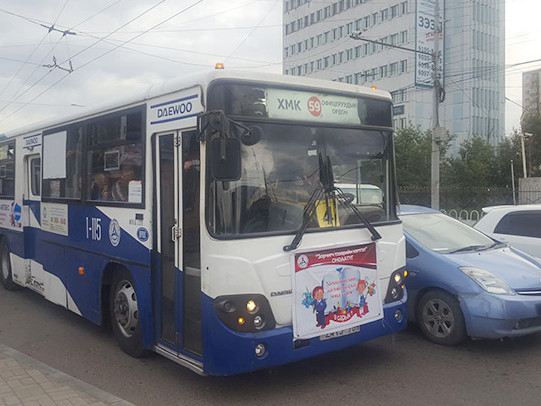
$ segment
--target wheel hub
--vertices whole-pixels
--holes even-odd
[[[118,286],[118,288],[114,298],[114,314],[117,325],[124,336],[128,338],[132,337],[135,333],[138,319],[138,306],[134,288],[130,282],[126,281],[122,281]]]
[[[451,311],[445,302],[437,299],[434,299],[426,303],[423,312],[423,320],[426,327],[430,332],[432,334],[437,337],[446,337],[452,333],[454,325],[454,319]]]

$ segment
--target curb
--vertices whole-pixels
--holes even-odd
[[[0,353],[16,361],[40,372],[51,379],[51,380],[70,387],[96,399],[106,405],[117,406],[135,406],[134,404],[119,398],[96,387],[71,376],[49,366],[33,358],[0,343]]]

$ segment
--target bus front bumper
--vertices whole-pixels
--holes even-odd
[[[242,333],[236,332],[225,326],[218,318],[213,307],[213,299],[205,296],[203,302],[204,373],[208,375],[233,375],[277,366],[345,348],[382,336],[398,332],[404,329],[407,324],[407,293],[402,300],[383,305],[384,318],[362,325],[358,332],[323,340],[319,337],[303,340],[294,340],[292,326],[276,328],[258,333]]]

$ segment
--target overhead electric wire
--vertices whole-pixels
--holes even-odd
[[[9,103],[1,109],[0,108],[0,113],[21,97],[32,89],[44,79],[52,72],[50,71],[44,75],[21,93],[16,97]],[[159,2],[142,12],[132,19],[115,30],[113,33],[119,30],[141,17],[149,12],[167,0],[160,0]],[[105,36],[97,41],[75,55],[77,56],[89,49],[100,42],[106,38]],[[4,121],[8,118],[12,116],[26,106],[25,104],[24,106],[16,110],[3,119],[0,119],[0,123]],[[64,79],[67,75],[62,77],[60,81]],[[42,95],[45,92],[41,92],[38,97]],[[56,81],[53,86],[60,82]],[[35,100],[37,98],[33,98],[31,102]],[[50,89],[52,87],[48,87],[46,90]],[[67,61],[65,61],[60,64],[63,64]],[[201,0],[199,1],[205,1]]]
[[[12,76],[10,80],[4,88],[0,92],[0,97],[6,89],[10,86],[13,81],[18,75],[26,64],[34,54],[41,44],[47,37],[51,33],[50,29],[36,46],[26,60],[20,67],[16,74]],[[34,72],[39,68],[39,64],[34,70],[20,86],[14,94],[15,100],[17,99],[17,95],[24,85],[29,81]],[[58,14],[52,26],[56,23],[64,11],[67,5],[70,0],[66,0],[61,10]],[[4,111],[8,106],[9,108],[10,102],[0,109],[0,113]],[[17,15],[18,17],[26,19],[24,17]],[[5,9],[1,11],[6,12]],[[8,14],[14,14],[9,12],[8,12]],[[32,22],[29,18],[28,21]]]
[[[78,70],[90,64],[108,54],[112,52],[120,47],[141,36],[159,26],[164,24],[169,21],[175,18],[179,15],[187,11],[201,3],[206,0],[198,0],[187,7],[176,13],[145,31],[120,45],[110,50],[78,67],[77,70]],[[1,123],[16,113],[41,96],[59,83],[66,78],[70,74],[68,73],[55,82],[40,93],[27,103],[22,106],[3,119],[0,120]],[[127,23],[122,26],[125,26],[141,16],[141,15],[145,14],[166,0],[162,0],[154,6],[144,12],[134,19]],[[102,41],[104,38],[96,42],[94,45]],[[77,54],[77,55],[81,55],[82,51]]]

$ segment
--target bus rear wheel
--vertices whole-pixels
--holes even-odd
[[[13,281],[9,247],[5,239],[3,237],[0,243],[0,280],[5,289],[11,291],[18,290],[20,287]]]
[[[126,269],[121,269],[114,273],[111,285],[110,294],[110,315],[112,326],[115,336],[120,348],[126,353],[134,357],[143,357],[147,352],[143,346],[143,342],[141,324],[139,317],[139,309],[135,287],[131,274]]]

